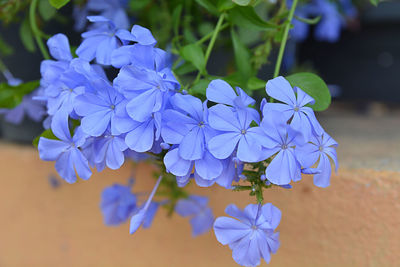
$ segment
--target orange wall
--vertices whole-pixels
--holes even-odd
[[[157,215],[152,227],[147,230],[140,229],[135,235],[130,236],[128,223],[116,228],[104,227],[99,207],[100,193],[104,187],[116,182],[125,183],[130,171],[128,167],[95,175],[88,181],[81,181],[73,185],[64,184],[55,190],[48,184],[48,175],[55,172],[52,163],[40,161],[35,150],[28,147],[0,144],[0,168],[1,172],[0,193],[0,266],[167,266],[235,266],[230,249],[218,243],[212,232],[192,239],[188,220],[175,215],[166,219],[164,209]],[[281,233],[281,248],[272,258],[270,266],[400,266],[400,173],[394,173],[363,170],[341,170],[332,179],[332,186],[326,189],[315,188],[310,177],[305,177],[290,190],[275,188],[265,193],[265,199],[280,208],[283,213],[282,222],[278,228]],[[244,193],[234,193],[219,187],[204,190],[191,185],[191,190],[198,194],[209,195],[215,215],[221,216],[226,205],[233,202],[242,207],[254,201]],[[136,191],[150,190],[154,184],[149,166],[141,164],[137,170]]]

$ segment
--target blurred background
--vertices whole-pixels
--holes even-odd
[[[273,188],[265,194],[266,201],[278,206],[284,215],[279,229],[281,234],[281,249],[272,257],[271,266],[400,266],[400,31],[400,1],[386,1],[377,6],[361,5],[355,13],[348,18],[336,41],[321,41],[314,37],[315,26],[310,26],[308,34],[299,41],[294,39],[289,40],[283,69],[287,73],[307,71],[317,72],[329,86],[333,100],[328,110],[316,114],[325,129],[339,143],[338,154],[340,165],[339,171],[332,178],[330,187],[323,189],[314,187],[310,178],[295,184],[291,190]],[[107,227],[103,223],[99,207],[100,195],[103,188],[116,182],[125,183],[132,173],[132,167],[127,164],[118,171],[107,170],[96,174],[89,180],[70,185],[57,176],[53,163],[40,161],[37,151],[30,142],[43,131],[41,120],[36,122],[25,116],[20,125],[9,122],[3,115],[0,119],[0,213],[2,217],[0,224],[0,266],[234,266],[229,249],[219,244],[212,232],[192,239],[188,220],[177,216],[167,217],[164,210],[158,213],[152,227],[130,236],[128,223],[118,227]],[[27,81],[39,79],[41,54],[27,51],[20,39],[20,26],[11,24],[0,26],[0,36],[15,53],[11,56],[3,56],[2,60],[14,77]],[[192,185],[190,191],[209,196],[214,215],[221,216],[226,205],[234,201],[242,208],[253,200],[245,193],[232,192],[216,186],[209,189],[202,189]],[[79,42],[80,36],[73,28],[73,23],[63,20],[72,16],[73,8],[66,5],[58,19],[44,27],[46,34],[65,32],[73,45]],[[155,182],[150,177],[154,166],[141,162],[134,171],[137,182],[134,190],[149,191]],[[228,52],[222,50],[215,53],[208,67],[211,73],[217,72],[221,62],[230,63],[225,59]],[[265,65],[260,78],[272,77],[273,66]],[[269,57],[277,57],[275,49]]]

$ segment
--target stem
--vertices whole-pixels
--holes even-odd
[[[288,36],[289,31],[296,7],[298,0],[293,0],[293,1],[289,14],[288,19],[286,22],[285,28],[284,29],[284,33],[280,47],[280,48],[276,64],[275,66],[274,77],[275,79],[279,74],[282,60],[286,44]]]
[[[30,5],[29,14],[30,25],[37,44],[45,60],[46,59],[50,59],[49,53],[48,53],[42,40],[42,34],[38,27],[36,23],[35,17],[35,13],[38,1],[36,0],[32,0]]]
[[[225,13],[222,13],[220,16],[215,29],[212,34],[212,36],[206,51],[205,56],[205,66],[206,66],[210,55],[216,41],[217,36],[220,31],[221,30],[223,21],[224,21]],[[202,74],[203,73],[199,72],[196,78],[193,83],[194,85],[199,80]]]

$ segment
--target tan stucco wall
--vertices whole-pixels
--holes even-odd
[[[117,171],[107,171],[94,175],[90,180],[72,185],[64,184],[56,189],[51,188],[47,178],[50,173],[54,173],[53,164],[40,161],[34,149],[12,145],[0,144],[0,266],[187,266],[235,266],[229,248],[219,245],[212,232],[194,239],[191,236],[188,220],[175,215],[172,219],[166,218],[163,210],[157,216],[151,229],[142,229],[133,236],[128,235],[129,224],[115,228],[105,227],[98,207],[101,189],[115,182],[125,182],[131,169],[125,167]],[[305,177],[290,190],[275,188],[265,194],[266,201],[270,202],[282,209],[283,217],[279,229],[281,233],[281,247],[269,266],[400,266],[400,173],[342,169],[332,179],[332,186],[326,189],[316,188],[309,177]],[[193,192],[210,196],[215,215],[220,216],[228,203],[235,203],[242,208],[253,200],[244,193],[234,193],[221,188],[202,189],[192,186]],[[151,170],[148,166],[140,165],[137,171],[136,191],[149,190],[155,182],[150,176]]]

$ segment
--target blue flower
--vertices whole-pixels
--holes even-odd
[[[62,110],[71,115],[73,112],[75,100],[76,97],[86,92],[94,92],[97,90],[92,86],[92,81],[98,79],[104,79],[104,73],[94,66],[91,66],[88,62],[81,59],[74,59],[67,63],[67,66],[56,64],[42,64],[43,70],[42,74],[44,82],[42,84],[44,87],[44,99],[47,100],[47,111],[49,115],[53,115]],[[48,75],[48,72],[54,72],[54,74]],[[58,61],[57,63],[63,63],[66,61]],[[60,66],[63,68],[58,68]]]
[[[208,143],[208,148],[212,155],[218,159],[225,159],[232,155],[237,147],[237,155],[238,159],[244,162],[258,162],[261,152],[261,142],[264,141],[260,137],[261,127],[249,127],[253,119],[250,113],[238,108],[236,112],[231,108],[222,104],[217,104],[209,109],[209,123],[212,128],[222,132],[211,139]]]
[[[80,177],[85,180],[89,179],[92,173],[88,165],[88,161],[79,149],[85,142],[87,136],[82,132],[80,128],[77,128],[73,137],[71,137],[70,131],[68,125],[68,114],[59,112],[53,118],[51,128],[54,134],[60,140],[54,140],[40,137],[38,146],[39,154],[41,159],[47,161],[56,161],[55,167],[60,176],[69,183],[74,183],[77,179],[76,173]]]
[[[181,199],[176,203],[175,210],[178,214],[184,217],[190,217],[190,223],[192,227],[192,235],[195,236],[205,233],[211,229],[214,221],[214,217],[211,208],[208,207],[208,198],[206,197],[192,195],[185,199]]]
[[[132,45],[125,45],[113,51],[111,57],[111,64],[116,68],[121,68],[126,65],[134,65],[134,66],[157,71],[161,71],[165,68],[170,67],[170,61],[169,56],[167,52],[161,49],[154,47],[150,45],[144,45],[137,43]]]
[[[312,109],[312,108],[305,106],[310,104],[314,104],[315,100],[301,89],[297,87],[292,88],[289,82],[281,76],[268,81],[266,85],[266,91],[269,96],[284,103],[266,103],[263,107],[263,114],[271,110],[275,110],[281,112],[284,117],[287,121],[290,120],[290,125],[296,130],[302,133],[303,137],[308,141],[314,131],[320,134],[324,131],[323,130],[316,118]]]
[[[132,216],[130,224],[130,234],[134,234],[142,224],[144,228],[150,227],[152,221],[156,212],[158,209],[159,204],[155,202],[151,202],[155,194],[162,179],[162,176],[160,176],[157,181],[151,193],[150,194],[148,199],[136,213]]]
[[[137,203],[137,199],[136,195],[131,192],[131,185],[126,185],[115,184],[105,188],[101,195],[101,201],[100,206],[103,216],[105,224],[110,226],[114,225],[118,225],[125,222],[132,214],[136,208]]]
[[[313,166],[318,160],[319,162],[316,170],[321,172],[314,175],[314,185],[321,187],[326,187],[330,185],[331,169],[331,164],[329,158],[331,158],[335,164],[337,172],[338,164],[336,150],[338,143],[331,137],[327,133],[323,133],[321,136],[314,135],[310,142],[301,146],[297,146],[295,150],[298,158],[302,165],[302,166],[307,168]]]
[[[300,164],[297,159],[295,153],[295,146],[302,143],[302,140],[299,140],[297,132],[293,130],[291,126],[286,123],[286,119],[280,112],[274,111],[270,111],[264,115],[264,119],[261,123],[261,127],[264,132],[264,146],[262,158],[266,159],[276,154],[267,168],[265,174],[267,179],[274,184],[279,185],[284,185],[288,184],[292,181],[290,180],[297,181],[301,179],[301,171]]]
[[[295,13],[297,16],[306,18],[313,17],[321,16],[320,22],[316,25],[314,34],[316,39],[320,41],[336,42],[339,39],[341,30],[344,24],[344,21],[342,16],[339,12],[336,4],[330,1],[326,0],[312,0],[311,2],[303,5],[301,5],[297,8]],[[291,36],[297,41],[303,41],[307,37],[309,30],[309,25],[294,18],[293,23],[294,27],[291,30]],[[292,4],[292,0],[287,1],[289,8]]]
[[[125,160],[124,151],[128,148],[124,140],[123,136],[113,135],[108,132],[106,132],[103,136],[95,138],[93,142],[94,161],[96,165],[105,165],[111,169],[115,170],[120,168],[123,164]]]
[[[132,119],[139,122],[143,122],[149,119],[153,113],[159,111],[164,108],[167,103],[170,96],[175,93],[180,86],[179,84],[173,75],[170,69],[166,68],[159,72],[154,70],[141,68],[129,65],[123,67],[120,71],[117,78],[114,80],[114,84],[129,101],[126,107],[127,112]]]
[[[132,150],[140,153],[150,151],[153,147],[156,141],[160,139],[161,123],[161,112],[155,112],[145,120],[141,122],[140,121],[136,121],[129,116],[127,112],[123,107],[126,105],[126,100],[121,106],[117,113],[117,115],[115,118],[115,123],[117,130],[121,133],[125,134],[125,142],[128,147]]]
[[[249,107],[249,105],[255,105],[255,100],[249,96],[240,88],[236,86],[236,93],[230,85],[226,82],[222,80],[218,79],[210,82],[207,88],[206,93],[207,99],[214,102],[231,106],[237,109],[241,109],[248,113],[252,119],[257,123],[261,122],[260,121],[260,117],[258,111],[253,108]]]
[[[256,266],[260,264],[261,257],[269,264],[272,253],[276,253],[279,247],[279,232],[274,232],[279,224],[281,217],[281,211],[270,203],[264,205],[250,204],[242,211],[232,204],[228,206],[225,210],[227,214],[238,219],[226,217],[221,217],[217,218],[214,224],[214,231],[218,241],[224,245],[229,245],[232,250],[233,259],[239,264],[243,266]]]
[[[83,94],[75,98],[74,109],[79,116],[82,116],[81,123],[82,130],[86,133],[92,136],[99,136],[103,134],[109,126],[110,127],[112,136],[120,133],[117,129],[114,117],[117,109],[119,109],[124,99],[124,97],[118,92],[106,81],[102,79],[98,79],[91,82],[96,89],[96,92],[91,93],[91,92]]]
[[[77,47],[76,54],[81,58],[90,61],[96,58],[97,63],[105,65],[111,65],[111,55],[113,51],[122,45],[126,37],[130,37],[130,33],[126,30],[122,29],[117,30],[113,22],[103,17],[99,16],[88,16],[88,20],[99,25],[99,26],[82,34],[82,36],[84,39],[78,48]]]
[[[130,26],[130,22],[125,10],[128,5],[128,0],[89,0],[87,4],[87,9],[90,11],[99,13],[99,15],[104,17],[110,20],[115,24],[117,28],[126,29]]]

